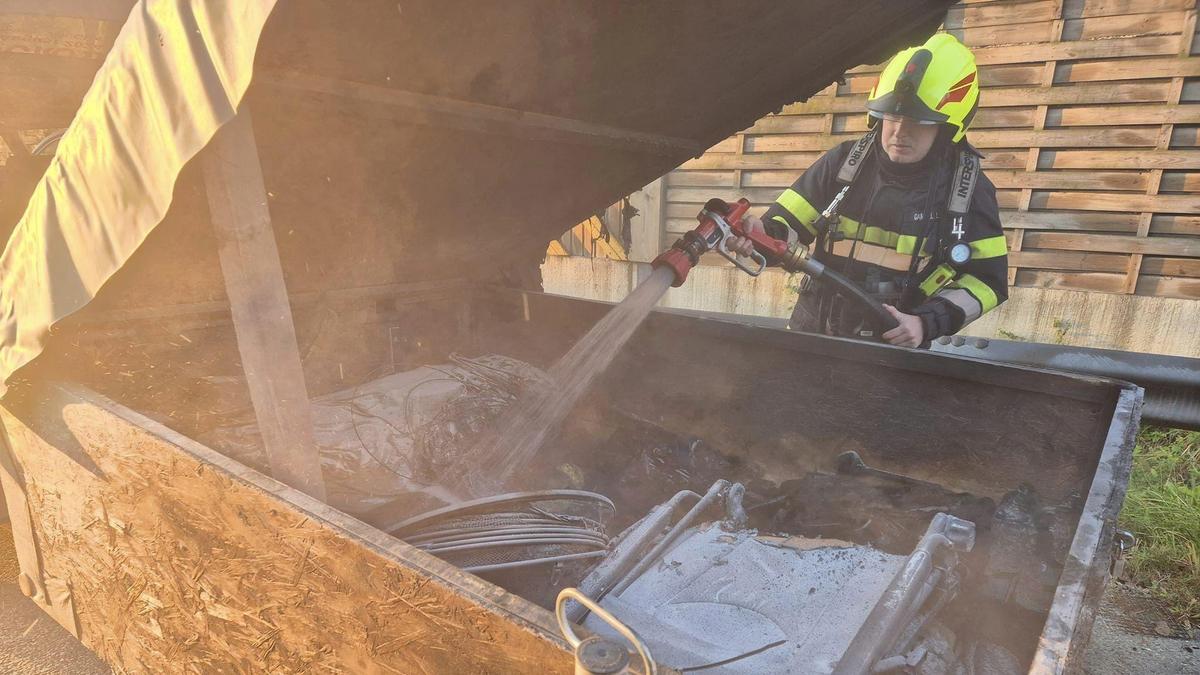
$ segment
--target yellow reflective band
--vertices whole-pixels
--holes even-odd
[[[812,234],[816,235],[816,231],[812,224],[819,218],[819,212],[801,195],[789,187],[777,198],[776,203],[785,209]]]
[[[964,274],[952,284],[954,287],[966,290],[970,293],[980,302],[982,309],[982,313],[986,313],[998,305],[998,299],[991,287],[972,275],[968,274]]]
[[[1000,257],[1007,254],[1007,242],[1005,236],[1000,235],[969,242],[973,259],[984,259]]]
[[[904,254],[912,255],[916,246],[917,237],[913,235],[899,235],[895,248],[897,252]],[[927,242],[922,244],[921,256],[925,257],[929,256]]]
[[[918,287],[927,298],[932,296],[953,280],[956,272],[949,264],[942,264],[933,270]]]
[[[848,238],[867,242],[873,244],[895,248],[898,240],[898,234],[875,226],[868,226],[864,228],[862,223],[844,216],[839,216],[838,230]]]

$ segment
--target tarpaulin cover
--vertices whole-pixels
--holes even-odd
[[[259,38],[276,0],[144,0],[134,8],[100,70],[0,258],[0,396],[10,375],[37,356],[52,325],[87,304],[166,215],[180,170],[234,114],[249,85]]]

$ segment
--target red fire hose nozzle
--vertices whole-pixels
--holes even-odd
[[[747,232],[742,221],[750,206],[749,201],[743,198],[731,205],[720,199],[709,200],[698,215],[699,225],[674,243],[672,247],[658,256],[652,263],[653,268],[668,267],[675,273],[675,280],[672,285],[677,287],[683,284],[690,270],[696,265],[703,254],[710,251],[716,251],[740,269],[753,276],[758,276],[768,266],[768,259],[775,260],[788,271],[803,271],[803,265],[808,262],[804,256],[805,248],[797,244],[791,247],[785,242],[771,237],[762,231]],[[727,248],[728,241],[736,236],[751,239],[755,249],[749,257],[755,265],[750,266]]]
[[[762,230],[746,231],[742,221],[751,204],[743,197],[731,205],[720,199],[709,199],[698,216],[699,226],[685,234],[652,262],[652,268],[669,267],[674,273],[673,287],[681,286],[704,253],[715,250],[739,268],[752,276],[758,276],[766,267],[769,259],[777,263],[786,271],[792,273],[804,272],[814,279],[831,285],[866,308],[885,331],[898,326],[893,316],[877,301],[846,277],[807,257],[807,248],[797,242],[792,244],[773,238]],[[727,242],[734,237],[743,237],[752,241],[755,250],[750,257],[757,267],[748,266],[727,248]]]

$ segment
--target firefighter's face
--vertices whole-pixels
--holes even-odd
[[[896,115],[884,115],[882,121],[881,139],[884,150],[893,162],[904,164],[918,162],[926,156],[938,135],[938,124],[922,124],[913,118]]]

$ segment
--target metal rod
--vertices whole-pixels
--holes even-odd
[[[670,500],[656,506],[640,521],[626,530],[626,534],[617,542],[611,555],[597,566],[580,584],[579,591],[597,602],[604,598],[617,582],[623,579],[649,542],[670,523],[670,519],[678,507],[687,499],[701,500],[701,495],[689,490],[684,490],[675,494]],[[583,604],[569,602],[566,609],[567,619],[578,624],[586,617],[588,610]]]
[[[619,595],[666,550],[669,545],[706,509],[719,498],[721,491],[730,486],[727,480],[721,479],[714,483],[696,505],[676,523],[668,533],[663,538],[614,589],[614,594]]]
[[[540,558],[484,565],[461,567],[465,572],[477,573],[522,567],[547,563],[599,557],[603,556],[607,553],[602,550]]]
[[[834,671],[834,675],[866,675],[879,660],[891,649],[912,615],[919,607],[916,602],[927,596],[926,584],[934,568],[934,559],[940,548],[968,550],[973,547],[975,527],[973,523],[939,512],[934,517],[922,538],[895,576],[851,642]]]
[[[557,537],[524,537],[508,540],[482,541],[440,546],[433,546],[423,549],[431,553],[444,553],[485,548],[495,548],[524,545],[579,545],[594,546],[605,549],[605,542],[594,538],[584,537]]]

